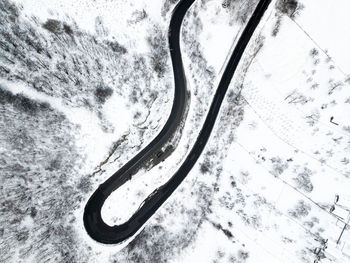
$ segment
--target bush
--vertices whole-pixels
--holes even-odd
[[[19,15],[19,11],[18,7],[14,4],[13,4],[6,0],[1,0],[0,3],[0,10],[4,10],[8,19],[13,22],[16,21]]]
[[[177,1],[178,0],[163,0],[163,2],[164,2],[161,10],[161,14],[163,17],[169,12],[172,7],[173,9],[173,7]]]
[[[38,112],[40,110],[45,110],[49,108],[49,104],[45,103],[38,102],[28,98],[21,94],[13,94],[10,92],[4,89],[0,86],[0,104],[7,104],[7,103],[11,104],[17,109],[23,112],[25,112],[30,114],[34,114]]]
[[[49,19],[41,26],[47,30],[55,34],[60,34],[65,33],[72,36],[73,35],[73,31],[71,27],[68,25],[57,20],[53,19]]]
[[[276,8],[282,13],[290,17],[291,18],[293,18],[297,16],[303,8],[303,6],[296,0],[279,0],[276,4]]]
[[[271,35],[274,37],[277,36],[278,33],[280,29],[282,20],[281,16],[278,16],[275,24],[274,25]]]
[[[310,56],[314,58],[319,55],[319,51],[315,48],[314,48],[310,50]]]
[[[110,98],[113,93],[113,90],[111,88],[100,85],[100,86],[97,87],[94,94],[95,96],[96,101],[101,104],[104,104],[108,98]]]
[[[247,251],[239,250],[238,253],[238,258],[239,258],[245,261],[249,256],[249,253]]]
[[[305,167],[304,166],[304,170],[302,172],[298,173],[297,177],[293,179],[296,182],[299,189],[302,189],[307,192],[312,192],[313,188],[313,185],[310,179],[310,175],[314,174],[313,173],[311,170]]]
[[[287,168],[288,170],[288,164],[285,160],[284,162],[280,157],[274,157],[270,159],[272,164],[272,169],[271,174],[272,174],[276,177],[280,176]]]
[[[311,209],[311,206],[307,204],[302,200],[300,200],[294,208],[293,210],[289,210],[288,213],[293,217],[299,219],[303,217],[306,217],[309,213]]]
[[[57,20],[53,19],[49,19],[43,24],[43,28],[44,28],[49,31],[53,33],[62,33],[63,26],[61,22]]]
[[[65,24],[64,23],[63,28],[64,32],[69,35],[73,35],[73,31],[71,27],[69,25]]]
[[[253,12],[257,2],[259,1],[255,0],[248,1],[242,0],[237,0],[233,1],[227,0],[225,2],[226,8],[225,8],[230,14],[230,20],[229,24],[231,25],[236,22],[242,25],[247,22],[250,16]],[[224,4],[223,0],[221,4]],[[205,4],[204,2],[203,5]]]
[[[86,176],[84,177],[82,177],[79,182],[77,186],[78,189],[84,193],[87,193],[91,191],[92,189],[92,184],[90,178],[91,177]]]
[[[121,45],[116,41],[110,42],[112,41],[108,41],[106,42],[107,44],[112,50],[114,52],[122,54],[126,54],[127,53],[127,49],[123,46]]]
[[[200,172],[203,174],[209,173],[210,172],[212,168],[212,164],[208,158],[205,158],[203,162],[201,163],[200,164]]]
[[[153,33],[151,38],[151,35],[147,40],[149,45],[151,49],[151,56],[150,54],[151,64],[153,69],[157,74],[159,78],[163,77],[167,69],[167,64],[169,55],[168,54],[168,47],[167,40],[166,36],[159,27],[155,26],[153,29]]]

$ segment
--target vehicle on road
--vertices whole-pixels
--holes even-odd
[[[157,158],[161,157],[163,155],[164,151],[160,150],[162,151],[160,151],[156,154]]]

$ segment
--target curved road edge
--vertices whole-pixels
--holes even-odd
[[[101,210],[103,203],[106,198],[104,188],[99,188],[89,201],[84,212],[84,223],[87,230],[91,237],[100,242],[108,244],[113,244],[121,242],[134,235],[168,198],[175,190],[185,178],[194,165],[201,154],[209,138],[212,131],[223,100],[230,83],[233,76],[245,49],[249,42],[255,30],[272,0],[260,0],[246,27],[241,35],[223,74],[215,94],[203,126],[195,143],[189,154],[183,163],[174,175],[170,178],[168,182],[154,191],[143,203],[143,204],[127,222],[113,227],[106,225],[101,218]],[[105,184],[109,181],[108,179]]]
[[[169,117],[163,128],[160,132],[148,145],[97,188],[97,189],[89,199],[85,207],[83,216],[84,226],[89,235],[96,241],[104,243],[116,243],[120,242],[113,239],[107,240],[101,236],[105,233],[111,231],[110,227],[103,222],[101,215],[101,209],[105,201],[111,193],[127,182],[138,169],[142,165],[158,152],[173,134],[179,126],[184,116],[187,98],[187,87],[180,48],[180,34],[181,26],[184,16],[195,0],[181,0],[174,8],[170,22],[168,34],[168,39],[170,52],[172,63],[175,86],[173,104]]]

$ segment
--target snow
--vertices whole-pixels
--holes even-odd
[[[30,17],[34,15],[43,21],[54,17],[61,20],[74,19],[78,26],[90,33],[96,33],[96,18],[101,17],[107,31],[107,35],[109,39],[116,38],[123,45],[130,46],[142,52],[146,51],[147,46],[144,40],[141,36],[147,31],[147,24],[130,25],[129,21],[133,17],[133,13],[136,9],[140,11],[144,10],[157,22],[161,22],[160,15],[161,1],[156,1],[148,2],[138,1],[134,2],[125,0],[121,1],[115,1],[101,0],[88,2],[80,0],[75,1],[65,0],[61,1],[29,0],[16,0],[14,1],[21,4],[26,14]],[[127,33],[125,30],[127,27]]]
[[[320,88],[315,91],[309,89],[310,83],[305,81],[307,74],[316,68],[309,54],[312,48],[318,48],[300,28],[287,18],[284,18],[280,33],[274,38],[268,37],[272,26],[272,19],[268,20],[264,28],[260,31],[266,38],[264,46],[253,61],[245,77],[242,95],[247,104],[244,114],[244,120],[235,134],[235,141],[230,147],[226,157],[220,160],[223,166],[219,187],[219,193],[232,193],[229,178],[234,177],[249,205],[243,205],[244,212],[251,216],[258,215],[261,221],[255,228],[241,220],[232,212],[241,213],[236,207],[233,211],[222,208],[220,204],[216,204],[210,217],[215,222],[233,221],[232,231],[236,241],[241,240],[249,254],[247,262],[291,262],[314,261],[315,255],[305,252],[320,246],[318,234],[325,239],[329,239],[330,246],[334,246],[343,225],[329,210],[336,193],[344,198],[348,198],[349,181],[346,174],[350,170],[339,162],[347,151],[343,143],[337,144],[334,139],[343,137],[346,142],[350,136],[342,129],[330,123],[328,118],[334,114],[342,125],[347,126],[344,113],[349,109],[343,98],[350,95],[346,89],[340,89],[329,95],[328,84],[329,77],[344,82],[345,74],[337,69],[333,70],[329,68],[326,55],[320,54],[321,64],[314,75],[314,80],[320,83]],[[207,221],[200,227],[195,243],[173,262],[192,262],[199,259],[206,263],[209,258],[215,259],[217,249],[225,252],[238,250],[224,235],[211,227]],[[313,188],[310,193],[296,185],[295,176],[303,171],[303,167],[308,167]],[[314,99],[304,104],[290,104],[284,99],[294,90],[302,91]],[[347,256],[335,247],[335,251],[326,249],[324,262],[345,262]],[[321,112],[318,122],[313,126],[308,123],[305,116],[325,103],[332,105]],[[275,174],[271,161],[275,157],[279,157],[285,162],[292,160],[280,176]],[[299,201],[309,209],[305,218],[297,216],[293,217],[293,208]],[[216,57],[207,52],[206,57],[217,71],[220,67]],[[207,149],[213,144],[219,144],[223,148],[223,142],[214,137],[208,144]],[[253,204],[261,197],[268,204],[256,207]],[[200,174],[197,164],[188,177]],[[309,222],[314,222],[319,227],[308,229]],[[315,153],[319,149],[322,158]],[[326,155],[331,148],[334,153]],[[338,102],[333,105],[329,102],[333,100]],[[218,203],[218,196],[213,200]],[[202,156],[198,163],[203,161]]]
[[[249,238],[253,237],[272,254],[263,259],[269,262],[281,251],[280,239],[282,235],[290,235],[294,232],[298,235],[305,235],[303,223],[296,219],[291,218],[289,210],[297,200],[302,200],[310,206],[311,211],[324,227],[322,236],[329,239],[329,243],[334,244],[341,230],[336,217],[328,211],[337,193],[347,199],[349,186],[348,175],[349,167],[339,162],[346,154],[346,143],[350,136],[343,130],[329,122],[329,118],[334,114],[342,125],[348,125],[344,113],[350,111],[344,100],[349,94],[344,81],[346,74],[338,69],[331,70],[326,64],[327,58],[324,54],[320,54],[321,65],[315,66],[309,54],[312,48],[319,48],[290,18],[284,18],[280,32],[275,38],[269,37],[272,18],[261,33],[266,37],[263,47],[254,59],[245,76],[242,96],[246,102],[244,118],[236,133],[236,138],[224,163],[224,172],[232,174],[242,171],[249,177],[242,177],[239,182],[245,186],[246,197],[256,195],[266,197],[283,216],[271,215],[271,211],[265,210],[258,213],[262,218],[267,217],[268,221],[261,224],[261,229],[250,232],[245,225],[238,225],[233,231],[243,231]],[[311,181],[314,188],[309,192],[295,184],[295,171],[290,166],[299,167],[305,166],[312,170]],[[294,89],[303,92],[314,99],[304,104],[290,104],[285,99]],[[301,242],[299,248],[296,244],[287,248],[288,253],[282,256],[283,261],[300,262],[301,258],[295,253],[306,245]],[[271,161],[275,156],[281,158],[289,166],[280,174],[275,175]],[[306,114],[317,107],[321,112],[320,121],[311,127],[306,121]],[[312,78],[321,84],[317,91],[311,90],[305,76],[314,69],[318,72]],[[330,78],[343,82],[344,87],[329,95],[327,82]],[[327,259],[345,263],[346,256],[338,251],[337,258],[326,253]],[[332,100],[338,102],[329,109],[322,112],[321,105]],[[260,232],[265,233],[271,223],[276,221],[273,233],[259,235]],[[327,35],[320,27],[312,20],[319,34]],[[219,214],[216,210],[215,216],[222,220],[231,216]],[[220,191],[226,192],[227,182],[222,184]],[[335,143],[334,138],[343,138],[344,143]],[[313,3],[304,3],[307,11]],[[228,178],[229,174],[224,174],[221,178]],[[248,262],[257,262],[249,258]],[[320,151],[320,157],[315,152]],[[300,19],[305,16],[303,12]],[[309,238],[304,236],[305,241]]]
[[[328,210],[336,193],[345,198],[349,185],[347,177],[348,167],[341,165],[339,161],[344,155],[344,145],[335,143],[334,139],[342,137],[345,141],[349,136],[342,128],[329,123],[329,117],[333,115],[343,126],[347,125],[343,112],[349,109],[343,98],[350,94],[344,89],[336,90],[329,99],[328,88],[330,78],[344,82],[346,74],[336,69],[330,71],[326,55],[321,52],[319,69],[313,75],[313,81],[319,83],[320,89],[309,90],[310,83],[305,81],[315,68],[313,58],[309,55],[312,48],[319,49],[299,27],[288,18],[284,17],[281,30],[275,38],[269,37],[273,22],[273,12],[270,8],[257,34],[265,35],[264,46],[253,60],[245,76],[242,96],[247,104],[244,110],[244,120],[235,133],[235,141],[229,148],[226,157],[218,161],[224,165],[219,181],[219,191],[214,200],[213,213],[209,216],[210,220],[226,225],[227,219],[233,222],[234,243],[207,221],[202,224],[192,245],[171,261],[176,262],[192,262],[199,259],[205,263],[210,258],[224,258],[233,260],[229,252],[243,250],[249,253],[248,262],[297,262],[314,259],[314,255],[306,252],[307,248],[311,250],[320,245],[315,239],[322,228],[322,238],[329,238],[329,243],[333,245],[341,228],[337,219]],[[110,224],[125,222],[146,196],[165,181],[181,162],[194,140],[198,125],[193,122],[198,94],[192,93],[189,115],[183,133],[191,136],[183,136],[176,151],[160,165],[147,172],[143,171],[108,198],[102,212],[106,221]],[[209,8],[198,14],[202,22],[203,32],[199,36],[203,54],[217,76],[214,82],[217,83],[229,53],[234,45],[238,35],[226,34],[228,29],[239,33],[241,26],[222,26],[225,20],[224,16],[216,20],[210,18]],[[249,216],[257,215],[256,228],[239,219],[242,212],[237,208],[232,211],[223,208],[218,202],[220,194],[232,192],[230,177],[234,177],[249,205],[242,205],[241,209]],[[308,230],[306,224],[307,218],[291,216],[294,205],[299,202],[306,205],[310,210],[307,217],[310,222],[317,219],[318,229]],[[303,173],[303,166],[311,170],[310,178],[313,188],[310,193],[298,187],[295,173]],[[296,90],[304,93],[314,99],[305,104],[290,104],[284,99]],[[316,125],[312,127],[306,120],[306,116],[325,103],[331,105],[323,111]],[[271,159],[278,157],[285,161],[292,160],[281,174],[276,177]],[[214,143],[224,148],[222,141],[215,137],[208,143],[207,150]],[[188,177],[193,178],[201,175],[197,164]],[[180,226],[174,223],[174,216],[169,216],[171,228],[176,232]],[[186,66],[191,64],[191,60],[186,54],[186,46],[184,50],[183,60]],[[192,92],[201,85],[188,78]],[[213,93],[207,89],[205,101],[209,102]],[[340,263],[344,255],[336,249],[338,259]],[[259,200],[265,200],[260,207],[253,205]],[[335,152],[331,157],[326,155],[330,148]],[[335,252],[330,251],[327,257],[331,260]],[[218,3],[210,2],[208,6],[215,8]],[[246,53],[253,55],[253,46]],[[331,99],[340,103],[334,105],[330,104]],[[319,149],[322,158],[315,153]],[[178,190],[173,196],[181,196]],[[240,82],[239,76],[233,81]],[[139,197],[135,203],[135,193]],[[218,132],[217,123],[214,134]],[[204,162],[202,156],[198,163]],[[228,107],[227,102],[221,108]],[[235,89],[234,82],[230,89]],[[205,116],[205,109],[201,116]],[[217,251],[223,251],[223,255]]]
[[[191,94],[190,108],[187,119],[192,120],[187,122],[182,133],[188,136],[182,136],[178,146],[174,153],[163,162],[156,167],[148,171],[139,171],[138,174],[109,196],[104,203],[101,214],[105,222],[110,225],[124,223],[137,209],[146,197],[150,194],[157,188],[166,182],[177,169],[181,163],[185,158],[188,151],[192,146],[205,118],[207,110],[215,91],[209,86],[197,93],[192,94],[194,89],[203,88],[191,78],[187,77],[188,84]],[[208,27],[203,23],[203,31],[199,36],[200,40],[205,38],[205,40],[200,41],[203,54],[206,58],[210,68],[213,68],[217,72],[222,69],[227,62],[228,52],[233,50],[234,44],[232,40],[236,42],[242,28],[243,27],[238,25],[228,26],[228,15],[221,10],[217,10],[223,15],[221,19],[216,19],[217,15],[212,12],[210,8],[216,9],[222,5],[216,2],[211,0],[201,16],[207,19]],[[211,34],[212,30],[219,27],[221,23],[226,23],[225,29],[235,32],[233,39],[230,34],[227,42]],[[196,71],[190,70],[191,58],[186,52],[189,52],[187,45],[182,39],[181,48],[183,51],[183,58],[185,70],[187,76]],[[205,111],[199,118],[198,114],[199,108],[203,107],[205,101]],[[117,168],[110,167],[105,169],[112,171]],[[184,30],[191,30],[188,26],[184,26]],[[214,81],[218,83],[220,79],[216,77]],[[189,9],[194,11],[196,4]],[[221,31],[221,36],[225,36],[224,31]],[[216,47],[216,50],[208,47]],[[205,21],[203,18],[199,21]],[[199,22],[196,17],[195,21]],[[217,76],[220,76],[221,72]]]
[[[222,9],[220,1],[209,1],[206,7],[203,11],[199,13],[199,17],[202,21],[203,33],[200,34],[199,39],[202,47],[202,51],[205,57],[209,64],[213,67],[216,72],[221,73],[222,70],[227,61],[225,60],[230,57],[229,54],[231,54],[236,42],[238,36],[242,27],[239,25],[235,24],[231,26],[228,23],[229,18],[227,14]],[[213,10],[215,10],[216,14],[213,18]]]
[[[106,118],[113,123],[118,123],[117,129],[114,129],[114,133],[105,133],[101,128],[100,121],[94,113],[82,108],[74,108],[64,105],[60,98],[55,98],[39,92],[25,85],[18,83],[14,84],[7,81],[0,81],[0,85],[14,94],[22,94],[35,100],[47,103],[59,112],[63,113],[68,119],[72,123],[79,127],[79,135],[77,135],[76,140],[77,146],[82,150],[87,157],[86,164],[84,172],[88,173],[94,167],[90,164],[96,163],[96,156],[103,156],[109,150],[111,142],[116,138],[121,137],[129,128],[131,119],[130,112],[126,109],[125,104],[126,102],[120,97],[116,95],[112,96],[113,101],[110,100],[103,106],[107,113]]]
[[[350,44],[349,29],[347,25],[349,24],[350,20],[348,13],[350,6],[349,1],[341,0],[335,2],[331,0],[324,0],[320,1],[314,0],[308,1],[301,1],[305,8],[302,12],[301,16],[297,18],[297,22],[301,27],[315,42],[318,45],[324,50],[328,50],[328,54],[331,56],[337,67],[345,73],[349,74],[350,70],[350,63],[346,52]]]
[[[325,257],[321,262],[348,262],[350,257],[349,230],[345,231],[340,244],[335,244],[349,216],[350,138],[349,128],[350,98],[348,77],[350,73],[348,21],[349,1],[310,0],[301,2],[305,6],[294,19],[276,13],[274,0],[266,13],[244,55],[230,86],[227,94],[236,94],[242,88],[238,102],[227,95],[221,109],[211,137],[196,165],[176,191],[133,238],[117,246],[100,244],[87,237],[81,218],[86,200],[96,187],[117,170],[149,142],[163,126],[171,107],[173,82],[171,69],[160,83],[155,79],[140,84],[142,90],[156,91],[156,98],[146,105],[140,104],[132,105],[125,94],[116,92],[99,108],[103,119],[94,111],[65,104],[63,100],[37,91],[24,84],[0,80],[0,86],[14,94],[22,94],[36,101],[48,103],[56,111],[64,114],[69,122],[80,128],[71,132],[82,157],[79,167],[80,175],[72,175],[72,181],[77,180],[84,174],[92,174],[92,186],[71,213],[76,219],[72,223],[81,251],[89,247],[87,254],[90,262],[123,262],[135,260],[137,254],[140,261],[161,255],[160,262],[165,258],[171,262],[314,262],[314,249],[321,247],[324,240],[328,239],[328,248],[324,251]],[[232,21],[232,14],[221,6],[222,1],[204,0],[195,3],[186,15],[181,37],[182,54],[189,90],[191,94],[188,115],[177,148],[166,160],[149,170],[143,168],[130,180],[108,197],[101,211],[103,220],[110,225],[123,223],[131,216],[149,194],[169,179],[181,164],[191,148],[204,121],[207,111],[224,68],[245,24]],[[171,11],[162,16],[164,1],[74,1],[14,0],[22,5],[28,20],[34,14],[41,22],[51,18],[69,22],[101,39],[116,40],[128,49],[130,59],[135,53],[147,57],[150,51],[147,41],[151,28],[156,26],[166,33]],[[27,215],[19,225],[24,228],[34,228],[36,221]],[[280,30],[275,37],[271,33],[279,16],[281,20]],[[144,9],[148,16],[140,21],[136,18]],[[125,136],[113,153],[109,152],[114,144]],[[341,198],[331,213],[335,195]],[[102,120],[112,129],[108,133],[103,129]],[[134,88],[124,83],[122,92]],[[136,121],[133,114],[141,112],[141,117]],[[202,169],[207,162],[209,173]],[[0,146],[1,151],[6,151],[6,144]],[[222,229],[232,234],[231,239]],[[329,121],[332,116],[337,125]],[[259,48],[259,41],[263,41],[263,46]],[[28,256],[28,262],[36,260]]]

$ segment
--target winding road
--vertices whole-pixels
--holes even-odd
[[[111,193],[125,183],[136,172],[139,167],[153,156],[157,154],[162,147],[176,130],[182,120],[186,103],[186,80],[183,67],[179,42],[181,25],[184,17],[187,11],[195,0],[181,0],[175,8],[170,22],[169,33],[169,43],[173,68],[175,84],[175,94],[172,109],[168,119],[164,127],[154,140],[119,170],[115,173],[106,181],[98,187],[88,201],[85,207],[83,219],[86,230],[93,239],[99,242],[107,244],[114,244],[122,242],[135,234],[166,200],[175,190],[185,178],[195,164],[202,152],[209,138],[226,92],[240,60],[249,41],[271,1],[272,0],[260,0],[254,12],[246,26],[232,54],[220,81],[209,110],[206,119],[194,145],[186,159],[174,175],[170,178],[168,182],[157,189],[144,201],[142,206],[136,211],[128,221],[120,225],[110,226],[103,221],[101,215],[101,209],[104,202]]]

